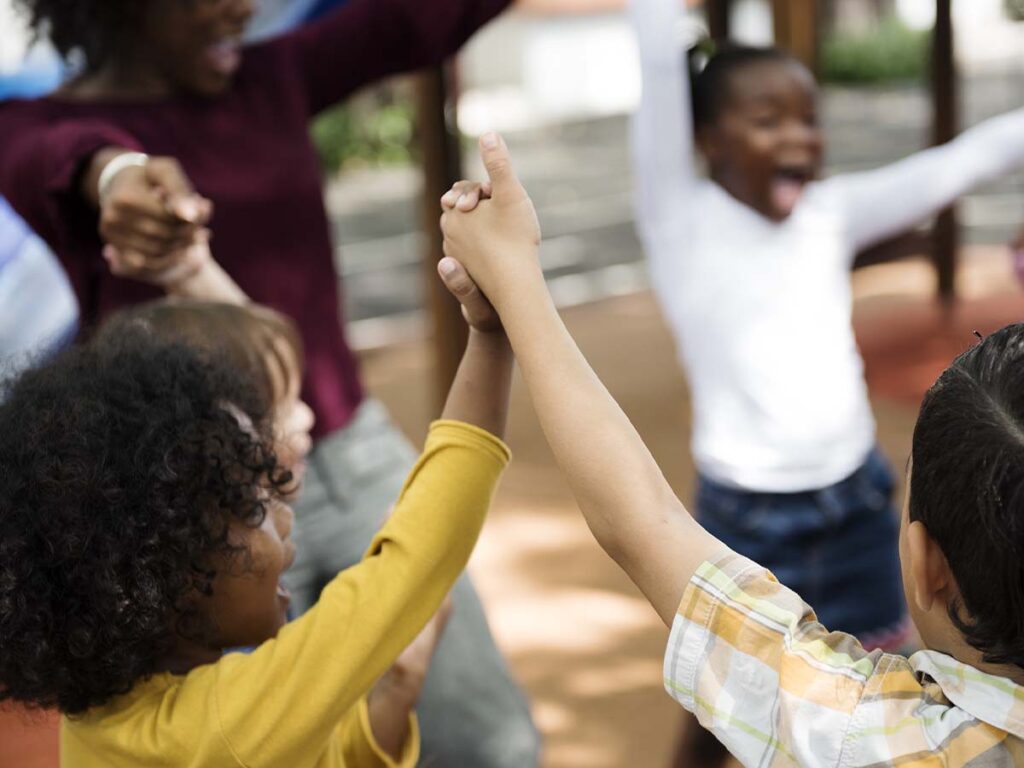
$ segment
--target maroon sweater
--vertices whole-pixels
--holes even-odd
[[[333,264],[330,230],[322,198],[322,177],[308,130],[309,118],[363,86],[390,74],[441,63],[511,0],[353,0],[324,19],[276,40],[247,48],[234,84],[226,94],[213,100],[183,95],[157,102],[72,102],[53,97],[0,103],[0,192],[54,249],[69,273],[87,325],[118,308],[160,295],[149,286],[111,276],[101,255],[96,212],[83,201],[76,187],[85,163],[98,148],[114,145],[177,158],[197,190],[215,203],[212,248],[217,259],[253,300],[283,311],[298,323],[306,349],[307,374],[303,396],[317,414],[316,434],[321,437],[345,425],[363,397],[356,362],[343,333],[338,279]]]

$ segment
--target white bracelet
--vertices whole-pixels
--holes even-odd
[[[122,171],[130,167],[144,167],[150,158],[147,154],[139,152],[126,152],[116,156],[106,164],[100,174],[97,185],[98,199],[102,203],[115,177]]]

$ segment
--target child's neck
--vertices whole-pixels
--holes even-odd
[[[966,642],[961,634],[950,624],[944,637],[924,640],[925,646],[929,649],[949,656],[986,674],[1007,679],[1018,685],[1024,686],[1024,670],[1014,664],[995,664],[984,661],[982,653]]]
[[[171,651],[159,660],[157,667],[157,672],[169,672],[176,675],[184,675],[197,667],[214,663],[219,660],[223,652],[221,649],[216,649],[201,645],[193,641],[186,640],[179,637]]]

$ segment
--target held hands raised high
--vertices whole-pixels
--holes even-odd
[[[534,206],[515,174],[505,142],[495,133],[484,135],[480,142],[481,155],[490,180],[483,183],[459,182],[441,200],[443,212],[441,219],[445,255],[462,264],[500,313],[504,299],[513,292],[522,277],[535,277],[540,274],[539,251],[541,233]]]

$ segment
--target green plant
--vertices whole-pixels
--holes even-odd
[[[312,124],[312,136],[325,171],[331,173],[354,165],[373,166],[406,164],[410,161],[410,145],[414,134],[415,118],[414,106],[407,93],[396,89],[384,88],[326,111]]]
[[[833,35],[823,43],[822,78],[827,82],[850,84],[876,84],[889,82],[922,79],[925,73],[930,45],[930,33],[911,29],[897,19],[891,18],[884,21],[869,33],[855,35],[840,33]]]

